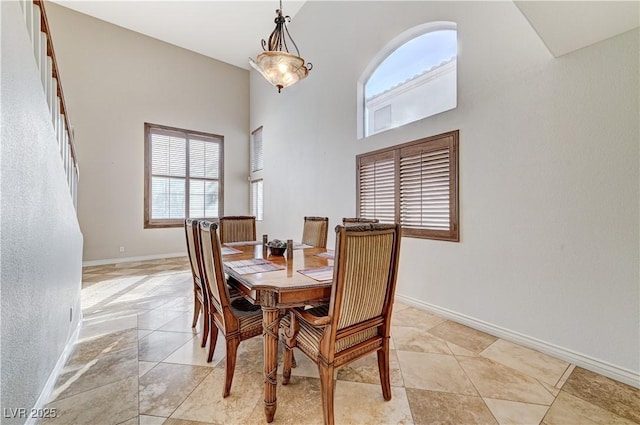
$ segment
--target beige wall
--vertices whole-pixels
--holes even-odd
[[[251,129],[263,125],[265,212],[264,229],[277,238],[300,237],[303,215],[329,215],[331,228],[355,212],[355,155],[460,128],[460,243],[402,238],[398,293],[404,300],[491,333],[540,349],[637,386],[640,371],[639,216],[639,35],[637,30],[554,59],[513,2],[307,2],[289,27],[305,59],[315,65],[307,79],[279,93],[253,71],[251,77]],[[458,26],[458,108],[359,141],[356,137],[356,83],[374,56],[394,37],[414,26],[432,21],[455,21]]]
[[[144,149],[144,122],[224,135],[225,156],[224,195],[225,214],[245,214],[249,211],[247,176],[248,160],[249,84],[247,71],[115,26],[48,2],[47,9],[79,156],[80,178],[78,201],[79,220],[85,238],[84,261],[171,255],[185,253],[183,229],[143,229]],[[118,252],[121,246],[125,247],[125,253]]]

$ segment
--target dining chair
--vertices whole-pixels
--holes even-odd
[[[378,219],[374,218],[373,219],[363,218],[358,217],[352,218],[351,218],[346,217],[342,219],[343,226],[350,226],[365,223],[378,223],[379,221]]]
[[[223,266],[220,242],[217,232],[217,224],[203,220],[199,225],[200,239],[202,254],[203,285],[209,301],[209,312],[211,319],[209,349],[207,361],[211,363],[219,332],[224,336],[226,344],[226,360],[225,379],[223,397],[227,397],[230,392],[235,369],[237,349],[241,341],[263,334],[262,313],[259,305],[253,305],[242,296],[231,301]]]
[[[328,228],[328,217],[304,217],[304,223],[302,239],[302,244],[318,247],[326,248]]]
[[[201,311],[203,315],[203,335],[201,347],[205,347],[209,332],[209,303],[207,297],[207,291],[203,290],[203,283],[201,265],[200,236],[199,235],[199,220],[190,218],[185,219],[185,232],[188,255],[190,262],[194,286],[194,314],[192,322],[192,328],[196,327]]]
[[[400,224],[384,224],[370,223],[351,227],[337,226],[333,283],[329,304],[308,309],[300,308],[291,309],[281,320],[282,340],[284,347],[283,386],[289,383],[291,373],[293,348],[298,348],[317,365],[320,376],[324,423],[328,425],[334,424],[333,404],[334,394],[334,370],[373,352],[377,353],[378,367],[384,400],[391,400],[391,391],[389,369],[389,353],[391,316],[396,283],[401,234]]]
[[[220,239],[221,243],[237,242],[242,241],[256,241],[256,229],[255,216],[226,216],[219,219],[220,225],[219,231],[220,233]]]

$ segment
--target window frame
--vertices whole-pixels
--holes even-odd
[[[417,238],[459,242],[460,238],[459,225],[459,129],[444,133],[373,151],[360,154],[356,156],[356,211],[358,217],[369,218],[380,218],[363,214],[361,196],[361,165],[393,157],[393,167],[394,183],[393,195],[394,203],[394,221],[402,224],[401,212],[402,208],[401,189],[401,157],[407,157],[406,152],[414,152],[418,149],[423,148],[427,151],[448,148],[449,160],[449,230],[441,230],[424,227],[407,227],[403,225],[402,236]]]
[[[408,29],[390,40],[380,49],[365,68],[357,82],[356,89],[357,118],[356,133],[357,139],[366,139],[391,130],[409,125],[417,121],[427,119],[438,114],[457,109],[458,83],[458,74],[456,69],[456,106],[452,108],[412,121],[396,126],[391,126],[367,135],[368,118],[365,95],[365,87],[372,75],[383,62],[400,47],[414,39],[428,33],[444,30],[455,30],[458,34],[458,26],[457,22],[451,21],[433,21],[420,24]],[[456,68],[459,51],[457,48],[456,61]]]
[[[184,227],[184,219],[190,217],[189,210],[190,205],[189,198],[190,194],[189,189],[189,180],[194,178],[190,176],[189,169],[189,136],[213,139],[217,139],[216,143],[219,147],[218,179],[205,179],[218,181],[218,206],[217,217],[191,217],[194,218],[204,218],[216,222],[223,215],[224,207],[224,136],[205,132],[189,130],[144,122],[144,129],[144,229],[159,228],[165,228]],[[151,137],[154,129],[165,131],[180,133],[184,135],[186,141],[185,146],[186,153],[185,186],[185,217],[183,218],[155,219],[151,217],[152,207],[152,195],[151,191],[152,187],[151,182],[153,177],[152,172]]]

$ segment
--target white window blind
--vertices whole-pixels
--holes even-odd
[[[264,208],[263,201],[263,179],[251,181],[251,207],[252,215],[256,217],[256,220],[263,220],[263,212]]]
[[[357,194],[358,198],[357,215],[364,218],[376,218],[383,222],[401,222],[404,236],[455,241],[459,241],[458,174],[458,141],[458,130],[357,156]]]
[[[365,158],[360,161],[358,173],[359,177],[359,217],[366,218],[376,218],[383,223],[391,223],[395,222],[395,164],[394,153],[391,152],[386,154],[374,156],[370,158]]]
[[[149,124],[145,124],[146,139],[145,144],[145,155],[147,166],[145,174],[145,227],[181,226],[185,217],[201,218],[218,218],[222,210],[222,192],[223,140],[222,136],[211,135]]]
[[[261,126],[252,133],[251,144],[251,171],[254,172],[262,170],[264,165],[263,160],[263,153],[262,130]]]

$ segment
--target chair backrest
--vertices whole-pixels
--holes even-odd
[[[366,218],[354,217],[350,218],[346,217],[342,219],[343,226],[349,226],[356,225],[364,223],[377,223],[380,221],[379,220],[375,218],[371,219]]]
[[[188,256],[189,257],[194,284],[202,291],[202,279],[200,242],[199,231],[199,220],[188,218],[185,221],[185,232]]]
[[[228,331],[233,330],[234,324],[231,318],[234,317],[230,308],[230,298],[229,291],[224,272],[220,243],[218,235],[216,231],[218,227],[216,223],[205,221],[199,222],[199,229],[202,259],[202,270],[203,286],[207,292],[211,303],[215,309],[213,313],[224,328]]]
[[[256,241],[256,229],[255,216],[226,216],[220,218],[220,242],[224,243],[244,241]]]
[[[302,243],[310,246],[326,248],[328,228],[328,217],[304,217],[304,225],[302,239]]]
[[[391,311],[395,292],[401,236],[400,224],[383,224],[372,223],[355,226],[337,226],[333,284],[328,314],[332,317],[331,338],[335,341],[336,333],[343,331],[341,335],[352,334],[357,340],[358,335],[354,332],[368,332],[372,335],[389,336]],[[344,340],[336,347],[336,352],[350,343]],[[369,323],[368,328],[365,322]]]

